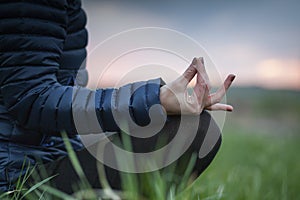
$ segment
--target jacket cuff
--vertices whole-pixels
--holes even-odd
[[[161,106],[153,106],[156,105],[160,105],[160,87],[166,83],[160,78],[156,79],[148,80],[149,81],[137,82],[133,83],[123,86],[118,89],[100,89],[96,91],[95,99],[96,105],[96,112],[98,120],[103,131],[109,132],[116,131],[120,131],[120,126],[128,123],[130,127],[139,126],[147,126],[153,118],[155,120],[150,124],[155,124],[157,120],[155,119],[165,119],[166,115],[164,111]],[[151,119],[149,115],[149,110],[151,114]],[[135,125],[132,125],[131,121],[133,121]]]
[[[136,83],[132,83],[135,85],[133,86],[138,85],[142,83],[143,84],[136,89],[135,90],[131,96],[130,107],[131,112],[131,116],[135,123],[139,126],[145,126],[149,124],[151,120],[149,114],[149,112],[152,106],[161,104],[160,99],[160,87],[165,84],[163,80],[161,78],[157,78],[157,79],[148,80],[147,82]],[[164,110],[160,107],[156,107],[156,108],[153,112],[151,118],[161,118],[164,114]]]

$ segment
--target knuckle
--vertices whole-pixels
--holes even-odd
[[[204,80],[199,83],[199,84],[201,88],[206,89],[207,87],[207,85]]]
[[[218,96],[218,99],[217,97],[215,101],[218,103],[222,102],[221,101],[221,100]]]
[[[200,88],[205,91],[208,92],[206,91],[210,91],[209,85],[205,82],[201,82],[200,84]]]

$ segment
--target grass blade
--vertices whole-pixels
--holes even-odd
[[[27,195],[38,188],[42,185],[44,184],[56,176],[58,175],[54,175],[54,176],[49,177],[36,184],[29,189],[21,198],[22,199]]]

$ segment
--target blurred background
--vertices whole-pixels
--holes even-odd
[[[217,158],[205,173],[189,190],[201,199],[300,199],[300,155],[300,62],[300,2],[296,0],[265,0],[241,1],[235,0],[223,1],[219,0],[205,1],[154,0],[148,1],[126,0],[84,0],[83,5],[88,17],[89,44],[88,51],[93,52],[98,45],[113,35],[129,29],[144,27],[161,27],[175,30],[185,34],[199,43],[207,52],[219,72],[221,79],[225,78],[227,74],[232,73],[237,75],[236,81],[227,96],[227,102],[233,105],[235,109],[234,113],[227,114],[226,121],[223,131],[223,144]],[[88,67],[90,79],[89,86],[97,86],[97,73],[105,68],[101,64],[101,60],[88,58]],[[117,77],[107,77],[104,86],[113,85]],[[187,65],[181,65],[178,69],[178,74],[185,69]],[[128,66],[124,63],[118,70],[126,70]]]

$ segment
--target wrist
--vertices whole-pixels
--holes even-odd
[[[164,86],[160,87],[160,94],[159,99],[160,97],[160,103],[163,108],[164,111],[167,115],[167,99],[168,87],[167,89],[165,84]]]

